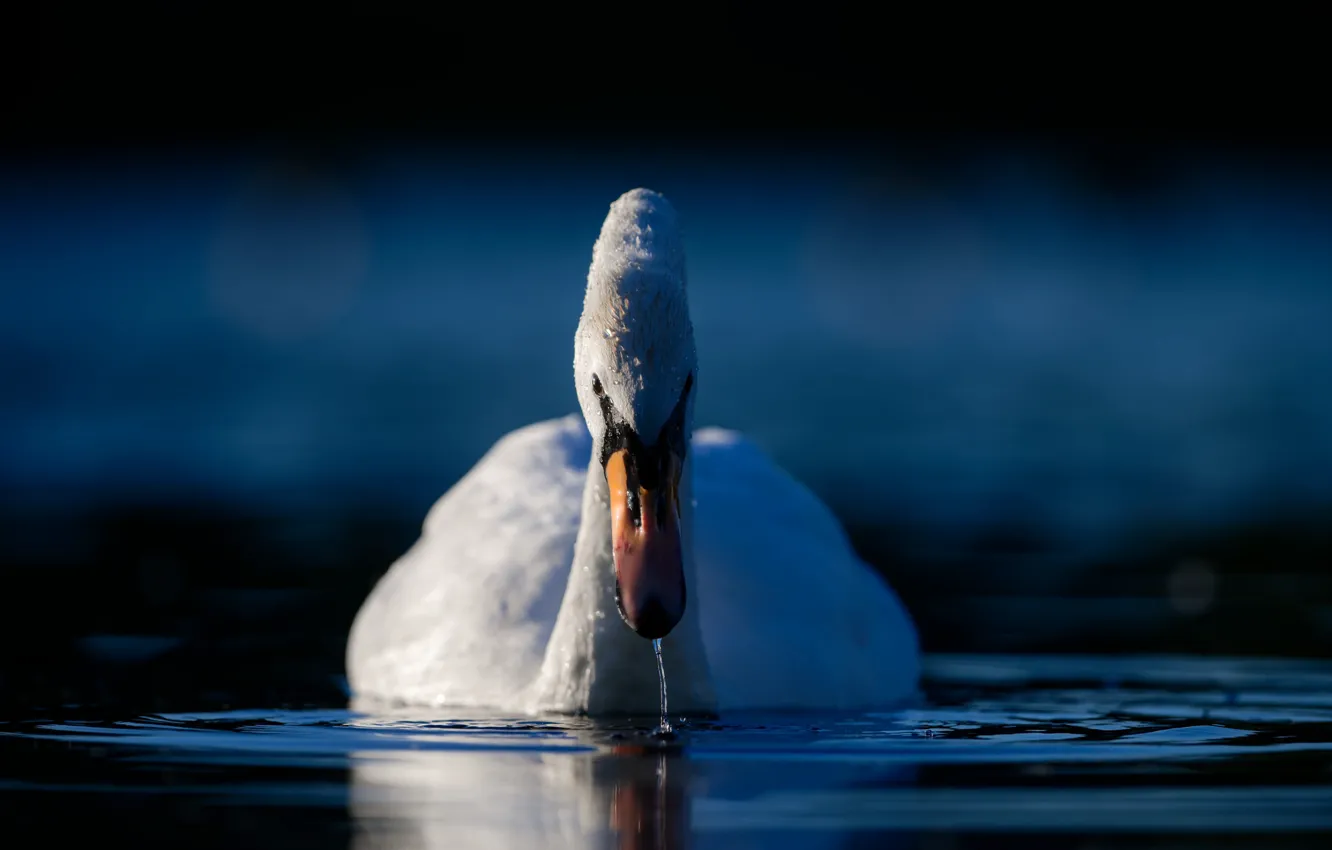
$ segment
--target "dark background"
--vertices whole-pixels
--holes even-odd
[[[685,217],[705,385],[698,422],[742,428],[837,510],[859,550],[905,597],[929,650],[1326,654],[1331,638],[1332,347],[1322,327],[1332,312],[1332,162],[1316,26],[1295,19],[1172,21],[1122,12],[1078,18],[926,20],[643,9],[572,22],[561,12],[263,13],[165,7],[16,16],[6,25],[4,130],[0,161],[3,452],[0,456],[0,701],[19,706],[112,702],[150,708],[337,702],[346,627],[372,582],[412,541],[428,506],[504,431],[575,409],[567,362],[591,245],[608,202],[635,184],[664,190]]]

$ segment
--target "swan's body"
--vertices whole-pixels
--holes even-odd
[[[674,416],[683,424],[682,459],[676,468],[678,513],[661,514],[667,531],[676,531],[687,605],[665,604],[678,619],[662,642],[671,709],[684,712],[761,708],[840,709],[887,705],[914,695],[919,666],[915,628],[895,595],[854,553],[830,510],[737,434],[712,429],[690,436],[696,363],[684,289],[683,250],[669,203],[654,193],[637,190],[615,202],[597,244],[576,344],[575,371],[583,416],[537,423],[506,436],[430,510],[421,537],[379,582],[355,619],[348,645],[348,678],[357,697],[439,705],[482,706],[517,711],[654,712],[659,690],[651,643],[634,632],[651,628],[634,616],[632,579],[620,541],[628,522],[611,514],[625,493],[615,488],[609,456],[617,433],[612,426],[666,439]],[[654,554],[639,556],[649,602],[675,585],[651,580],[665,571]],[[651,530],[649,502],[644,502],[643,535]]]

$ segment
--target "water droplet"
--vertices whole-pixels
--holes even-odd
[[[611,339],[614,335],[612,330],[609,328],[603,329],[603,334],[606,339]]]

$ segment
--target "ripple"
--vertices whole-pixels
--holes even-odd
[[[133,807],[108,802],[111,814],[174,799],[167,811],[271,810],[276,824],[300,811],[355,823],[356,835],[423,846],[587,846],[633,822],[697,838],[698,846],[728,846],[735,834],[762,832],[765,846],[807,846],[799,836],[844,837],[852,833],[951,830],[990,832],[1278,832],[1332,830],[1332,694],[1323,663],[1278,662],[1266,682],[1251,661],[1170,662],[1155,670],[1145,661],[1004,658],[984,674],[977,659],[931,661],[930,703],[888,711],[832,714],[734,713],[717,720],[677,719],[678,741],[653,739],[656,717],[597,720],[573,717],[529,717],[445,710],[256,709],[97,719],[83,715],[0,722],[0,789],[29,799],[138,800]]]

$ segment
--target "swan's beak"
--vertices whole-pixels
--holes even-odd
[[[622,618],[630,628],[645,638],[656,639],[666,636],[682,618],[686,603],[679,516],[678,489],[681,464],[673,452],[667,452],[666,469],[656,479],[654,488],[642,487],[636,472],[638,465],[628,449],[620,449],[608,456],[605,467],[610,496],[613,556],[617,580],[617,601]]]

